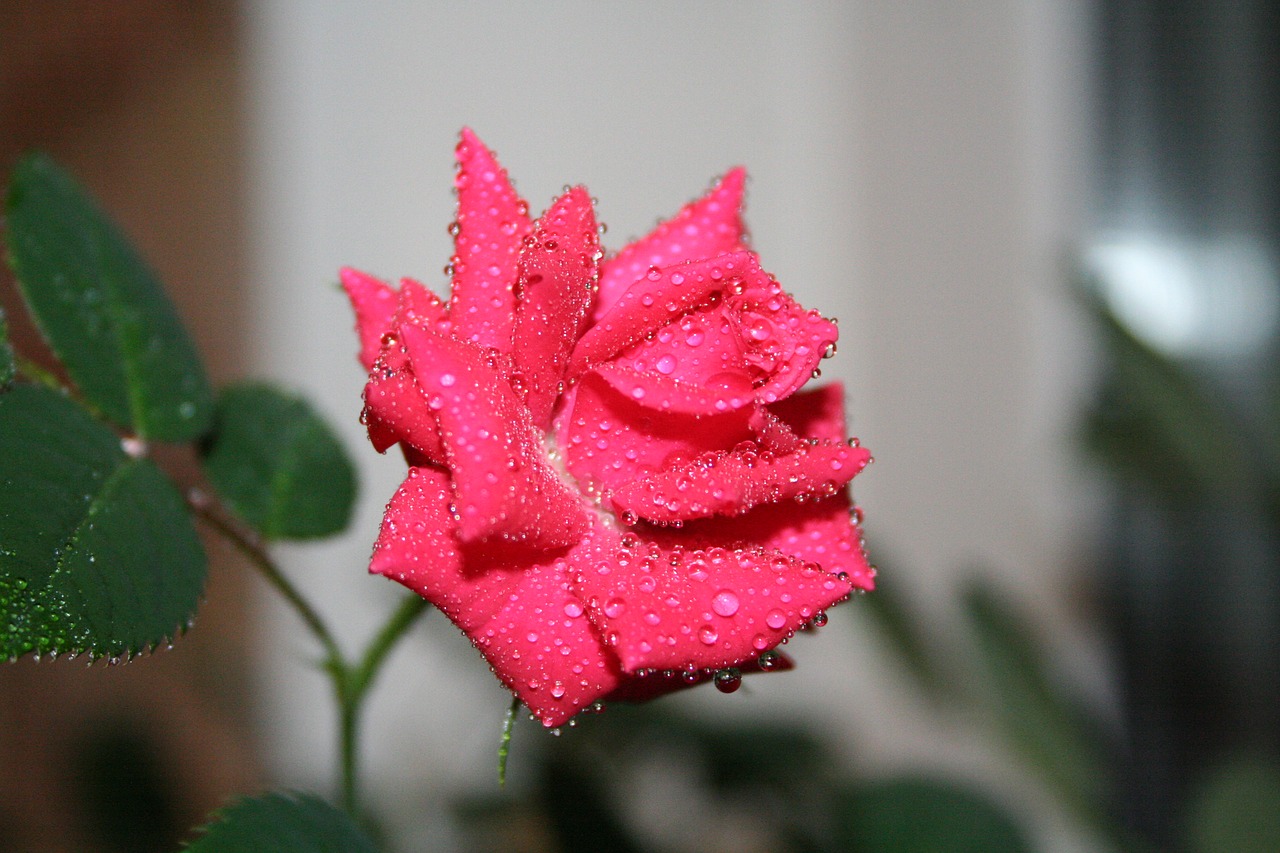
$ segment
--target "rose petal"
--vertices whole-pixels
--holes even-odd
[[[713,669],[744,664],[775,646],[815,616],[850,593],[849,583],[793,558],[763,549],[731,551],[721,548],[702,550],[664,550],[631,534],[605,571],[582,570],[574,582],[580,598],[588,602],[588,612],[628,674],[644,669]]]
[[[527,205],[514,190],[505,171],[491,153],[470,129],[463,129],[457,149],[458,170],[455,181],[458,199],[450,315],[459,338],[506,351],[510,349],[516,299],[513,291],[519,254],[524,238],[533,228],[527,214]]]
[[[607,492],[660,468],[673,458],[690,458],[703,453],[735,444],[750,437],[749,423],[750,411],[745,409],[694,418],[642,406],[629,394],[621,393],[597,372],[592,370],[570,391],[558,429],[558,443],[569,471],[588,494]]]
[[[398,330],[403,323],[428,327],[444,332],[449,326],[444,305],[429,289],[413,279],[403,278],[396,296],[397,306],[389,325],[380,339],[380,347],[364,391],[365,406],[362,414],[371,442],[380,453],[400,441],[436,463],[444,460],[435,414],[429,410],[410,368]]]
[[[588,527],[589,516],[580,498],[547,465],[542,443],[523,407],[500,372],[486,363],[483,352],[475,345],[417,327],[404,326],[400,329],[415,377],[431,409],[435,411],[453,483],[460,538],[463,542],[495,540],[539,549],[562,548],[577,542]]]
[[[745,289],[753,279],[760,279],[758,287],[766,287],[769,277],[760,268],[758,259],[749,252],[734,252],[699,261],[677,264],[661,269],[652,269],[627,289],[604,315],[582,336],[573,352],[568,373],[570,377],[577,377],[591,367],[608,360],[689,312],[713,306],[729,292]]]
[[[387,509],[369,570],[399,581],[440,608],[476,645],[503,683],[547,726],[558,726],[620,685],[616,658],[604,647],[581,602],[571,590],[569,562],[561,557],[537,563],[479,554],[460,545],[456,537],[456,520],[449,507],[452,496],[447,472],[431,468],[412,468]],[[589,551],[593,541],[588,537],[582,547]]]
[[[390,330],[397,303],[397,293],[388,284],[372,276],[349,267],[343,267],[340,271],[340,281],[352,305],[356,318],[356,326],[361,344],[359,355],[360,362],[366,371],[371,369],[382,346],[382,336]]]
[[[689,548],[724,547],[760,547],[777,550],[803,561],[817,564],[831,574],[844,574],[853,586],[868,591],[874,588],[875,570],[866,556],[857,512],[845,490],[833,497],[804,503],[788,501],[760,506],[740,516],[703,519],[688,522],[668,539],[662,539],[661,531],[653,531],[652,535],[669,546],[678,542]]]
[[[838,326],[816,312],[805,309],[787,294],[776,280],[767,275],[746,277],[744,291],[730,298],[731,315],[740,319],[740,337],[744,344],[744,359],[759,380],[756,384],[756,397],[767,404],[783,399],[797,390],[813,376],[820,360],[828,351],[832,351],[838,338]]]
[[[752,405],[755,401],[749,378],[744,375],[727,371],[710,378],[709,384],[696,384],[650,371],[642,372],[619,362],[605,362],[592,370],[623,396],[646,408],[660,411],[697,417],[733,412]]]
[[[798,392],[769,406],[769,410],[788,424],[795,433],[803,438],[827,441],[842,441],[846,435],[843,384],[837,381],[823,386]]]
[[[649,701],[671,693],[707,682],[715,678],[715,671],[698,669],[694,672],[669,670],[657,670],[640,675],[624,675],[621,684],[604,698],[605,702],[623,702],[636,703]],[[758,659],[746,662],[736,667],[743,675],[768,672],[782,672],[794,669],[794,661],[788,656],[779,652],[773,652],[767,670],[761,667]]]
[[[686,205],[671,219],[661,224],[645,237],[627,246],[602,266],[598,299],[594,316],[597,321],[609,310],[626,289],[643,277],[651,267],[663,267],[683,261],[708,258],[744,249],[745,230],[740,216],[746,171],[739,167],[731,170],[702,198]]]
[[[614,490],[609,499],[617,511],[660,524],[678,523],[697,518],[740,515],[762,504],[833,497],[869,462],[871,456],[864,448],[833,442],[802,445],[793,452],[777,455],[761,449],[757,443],[744,442],[732,451],[713,452],[694,459],[673,464]]]
[[[521,254],[519,262],[519,302],[516,312],[512,356],[535,425],[544,430],[549,423],[552,407],[561,392],[561,384],[570,351],[581,333],[596,280],[599,255],[598,231],[590,198],[584,188],[577,187],[562,195],[538,221],[532,239]]]

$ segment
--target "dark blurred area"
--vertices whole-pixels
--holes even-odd
[[[1100,579],[1114,627],[1127,745],[1118,764],[1119,818],[1160,849],[1194,849],[1197,841],[1187,836],[1188,810],[1222,768],[1274,764],[1280,755],[1280,373],[1276,368],[1280,238],[1280,5],[1273,2],[1156,2],[1104,0],[1097,12],[1098,189],[1090,264],[1105,360],[1099,397],[1086,429],[1116,488]]]
[[[45,149],[77,175],[133,238],[164,281],[218,380],[237,374],[242,301],[241,104],[237,6],[228,2],[171,3],[145,0],[117,3],[11,0],[0,5],[0,173],[6,177],[22,152]],[[184,837],[231,794],[255,791],[260,779],[252,754],[245,654],[250,638],[246,623],[244,573],[227,570],[225,553],[213,548],[213,565],[197,628],[172,647],[115,667],[102,662],[21,660],[0,666],[0,849],[10,853],[115,853],[176,850]],[[0,273],[0,296],[19,350],[44,360],[38,338],[18,304],[7,269]]]

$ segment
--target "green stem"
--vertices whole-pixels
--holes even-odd
[[[356,816],[359,806],[358,742],[360,714],[369,689],[390,651],[427,607],[427,602],[416,594],[405,598],[388,621],[370,643],[357,666],[347,667],[341,675],[341,686],[338,691],[340,707],[340,755],[343,805],[350,815]]]
[[[429,605],[417,595],[406,597],[388,621],[370,642],[358,663],[349,662],[323,619],[286,576],[266,551],[257,537],[222,517],[203,500],[192,499],[188,501],[194,513],[235,546],[294,609],[326,653],[323,668],[332,682],[339,711],[339,733],[340,797],[344,809],[354,818],[360,818],[358,765],[359,721],[364,701],[372,684],[391,650]]]
[[[222,535],[247,557],[263,577],[285,598],[323,647],[327,656],[326,667],[346,671],[347,664],[339,646],[324,621],[266,552],[256,537],[245,533],[203,505],[191,503],[197,515]]]
[[[65,387],[55,374],[34,361],[20,355],[15,352],[13,357],[18,374],[54,390],[65,391]]]
[[[512,702],[505,717],[498,754],[498,781],[500,787],[505,787],[507,765],[513,728],[521,703],[519,698],[513,695]]]

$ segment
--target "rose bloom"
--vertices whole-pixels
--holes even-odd
[[[836,344],[837,325],[794,302],[748,248],[740,215],[745,174],[737,168],[649,235],[608,256],[602,251],[591,198],[582,186],[569,189],[535,222],[491,152],[467,129],[459,142],[451,297],[447,304],[411,278],[396,287],[349,268],[340,276],[356,312],[363,364],[370,372],[362,417],[377,450],[400,444],[411,469],[387,507],[369,570],[399,581],[440,608],[480,650],[499,679],[549,728],[606,701],[646,699],[709,679],[730,693],[744,672],[791,667],[775,649],[801,628],[825,621],[825,609],[874,583],[847,484],[871,459],[855,440],[846,441],[840,385],[800,391]]]

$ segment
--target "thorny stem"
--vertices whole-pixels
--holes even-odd
[[[324,620],[286,576],[255,535],[242,529],[213,510],[206,498],[189,498],[188,502],[195,514],[240,551],[296,612],[325,651],[323,668],[332,682],[340,716],[339,733],[340,796],[344,811],[359,820],[358,735],[360,711],[369,689],[390,651],[427,607],[427,601],[415,595],[407,597],[371,641],[357,663],[347,659]]]

